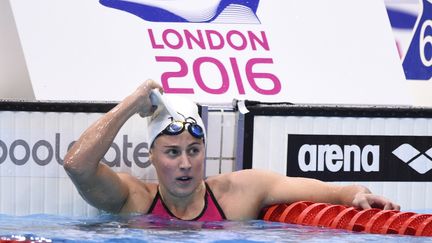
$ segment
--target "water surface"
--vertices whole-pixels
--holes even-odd
[[[57,242],[327,242],[408,242],[432,242],[432,237],[422,237],[391,235],[383,235],[359,233],[323,228],[262,221],[263,220],[211,222],[204,223],[162,219],[154,216],[132,215],[127,216],[101,215],[94,217],[67,217],[43,214],[24,216],[19,217],[0,214],[0,239],[21,239]]]

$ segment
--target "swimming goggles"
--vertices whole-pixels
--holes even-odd
[[[175,120],[171,117],[170,116],[171,122],[160,134],[171,135],[177,135],[183,132],[187,126],[187,128],[188,132],[194,137],[199,139],[204,137],[204,131],[202,127],[198,125],[195,119],[191,117],[186,118],[185,121],[181,121]]]

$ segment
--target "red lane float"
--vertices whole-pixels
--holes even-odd
[[[340,205],[332,205],[322,209],[322,210],[317,213],[312,223],[313,226],[330,227],[331,223],[340,212],[346,208]]]
[[[263,220],[270,221],[313,226],[327,227],[337,229],[344,229],[359,232],[382,234],[396,234],[422,236],[432,236],[432,214],[420,214],[409,212],[401,212],[393,210],[383,210],[374,208],[363,210],[358,210],[352,207],[348,207],[340,205],[334,205],[323,203],[314,203],[306,201],[302,201],[290,204],[279,204],[264,208],[261,214]]]
[[[399,230],[398,234],[411,235],[415,235],[418,227],[424,221],[429,218],[432,217],[432,215],[428,214],[416,214],[412,216],[402,225],[402,226]]]
[[[330,205],[329,204],[321,203],[316,203],[310,205],[305,209],[301,212],[297,219],[297,224],[308,225],[312,225],[312,222],[319,212],[326,207]]]
[[[381,210],[374,208],[369,209],[360,211],[354,215],[347,227],[346,229],[358,232],[360,232],[364,231],[366,227],[365,227],[367,223],[368,223],[372,216],[379,212]]]
[[[396,234],[400,231],[399,230],[405,222],[406,221],[416,213],[408,212],[399,212],[390,217],[384,224],[382,228],[380,233],[385,234]]]
[[[358,212],[355,208],[351,207],[350,207],[341,211],[334,219],[330,225],[331,228],[338,229],[346,229],[351,220]]]
[[[304,209],[306,209],[309,205],[313,204],[309,202],[298,202],[290,205],[285,209],[279,218],[280,221],[279,222],[291,223],[293,224],[297,223],[297,219]]]
[[[419,226],[416,231],[416,236],[432,236],[432,217],[429,217],[429,218],[422,222]]]
[[[381,232],[384,225],[390,217],[391,217],[399,211],[391,210],[380,210],[379,212],[372,216],[372,218],[367,222],[365,230],[366,232],[375,233],[377,234]]]

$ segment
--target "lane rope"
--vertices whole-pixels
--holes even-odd
[[[421,214],[410,212],[402,212],[394,210],[384,210],[375,208],[363,210],[359,210],[355,208],[341,205],[336,205],[324,203],[316,203],[305,201],[301,201],[290,204],[279,204],[273,205],[262,210],[260,218],[267,221],[280,222],[312,226],[326,227],[336,229],[342,229],[359,232],[379,234],[394,234],[420,236],[432,236],[432,214]]]

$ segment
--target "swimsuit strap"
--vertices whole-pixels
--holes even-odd
[[[227,219],[222,209],[218,203],[213,193],[207,183],[205,183],[206,192],[204,198],[204,205],[203,209],[199,215],[190,221],[221,221]],[[164,202],[161,196],[158,188],[157,192],[148,211],[148,214],[151,214],[166,217],[172,218],[181,219],[175,216],[168,208]]]

